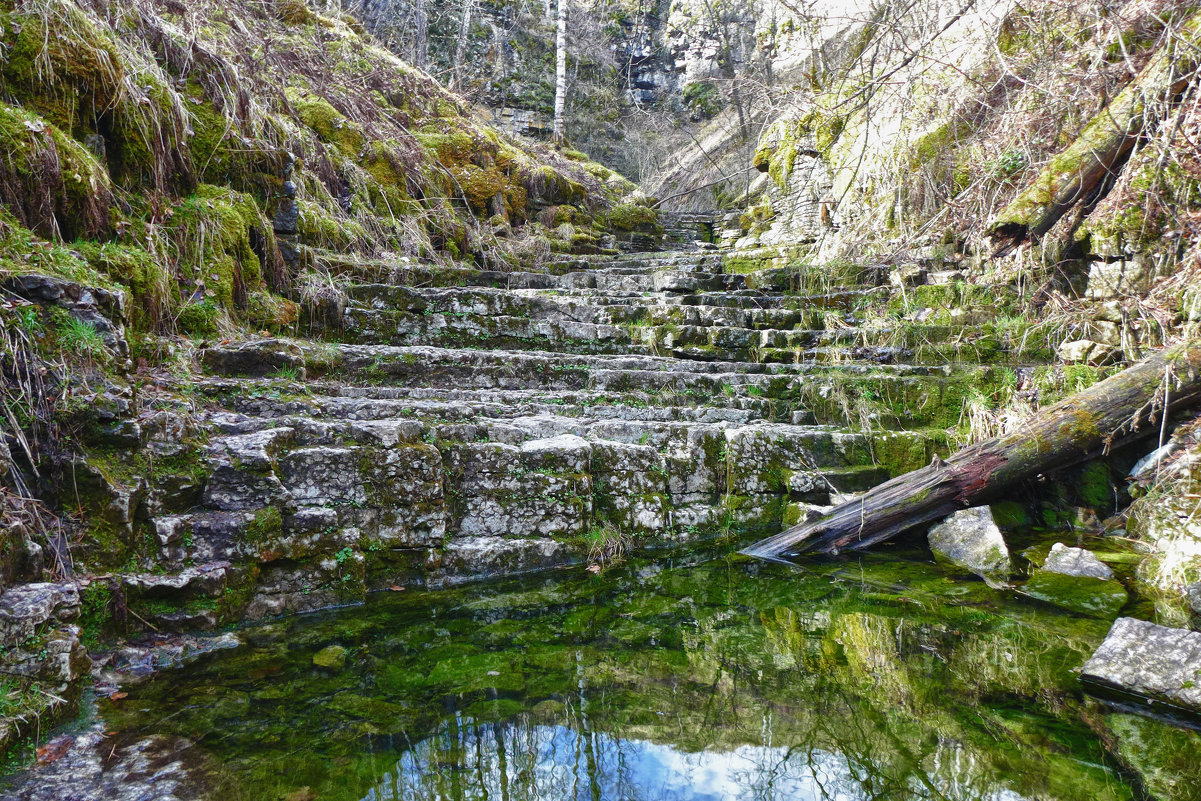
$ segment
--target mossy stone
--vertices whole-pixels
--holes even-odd
[[[338,645],[330,645],[317,652],[312,658],[312,662],[315,666],[334,671],[339,671],[345,668],[348,658],[348,651],[345,647]]]
[[[1024,588],[1025,593],[1033,597],[1087,615],[1104,618],[1115,618],[1129,599],[1127,592],[1120,582],[1089,577],[1070,576],[1041,569],[1034,571]]]

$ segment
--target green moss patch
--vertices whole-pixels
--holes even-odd
[[[1044,570],[1035,570],[1024,588],[1025,593],[1033,597],[1085,615],[1104,618],[1115,618],[1128,600],[1128,595],[1121,583],[1115,580],[1105,580],[1089,577],[1070,576]]]

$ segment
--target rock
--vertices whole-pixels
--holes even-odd
[[[1150,622],[1124,617],[1116,621],[1102,644],[1084,666],[1081,678],[1086,684],[1093,685],[1103,693],[1131,694],[1147,701],[1153,706],[1164,704],[1201,713],[1201,633],[1161,626]]]
[[[1035,570],[1023,589],[1027,595],[1079,613],[1102,618],[1115,617],[1128,600],[1128,594],[1120,582],[1087,576],[1070,575],[1046,569]]]
[[[1112,570],[1089,551],[1079,548],[1068,547],[1063,544],[1056,542],[1052,547],[1042,569],[1046,571],[1077,577],[1088,577],[1105,580],[1112,579],[1114,575]]]
[[[73,738],[63,757],[16,776],[6,789],[3,798],[13,801],[62,801],[66,799],[105,799],[109,801],[175,801],[212,797],[210,774],[193,744],[180,738],[163,736],[123,739],[118,742],[106,734],[107,723],[97,723],[88,727]]]
[[[939,557],[980,576],[990,582],[1004,581],[1011,570],[1011,561],[1005,541],[988,507],[982,506],[956,512],[941,523],[930,529],[928,539],[931,550]]]
[[[1201,753],[1201,732],[1169,725],[1159,720],[1123,713],[1113,713],[1105,716],[1104,723],[1116,740],[1116,749],[1111,749],[1119,758],[1124,766],[1136,772],[1148,798],[1161,799],[1196,799],[1196,754]]]
[[[1081,363],[1093,365],[1102,365],[1115,359],[1119,353],[1117,348],[1086,339],[1062,343],[1056,353],[1062,361],[1069,363]]]
[[[442,567],[449,582],[477,579],[493,575],[517,573],[567,564],[573,556],[562,543],[549,539],[511,539],[493,536],[481,536],[455,540],[448,543],[442,561]]]
[[[330,645],[317,652],[312,659],[312,663],[316,666],[335,671],[340,671],[345,667],[348,655],[347,649],[338,645]]]
[[[889,283],[898,288],[919,286],[925,284],[927,280],[927,273],[921,266],[915,263],[901,265],[892,270],[889,275]]]
[[[3,289],[22,298],[44,305],[63,308],[79,321],[89,324],[99,333],[106,347],[122,359],[129,355],[129,347],[125,335],[126,309],[129,302],[124,292],[85,286],[62,278],[31,273],[6,277],[0,284]]]
[[[122,576],[127,594],[132,597],[167,599],[181,603],[203,597],[213,597],[219,595],[226,587],[230,571],[230,563],[226,561],[216,561],[187,568],[176,574],[141,573]]]
[[[236,648],[241,645],[241,641],[234,633],[227,633],[217,636],[199,636],[187,634],[157,634],[141,639],[137,645],[129,644],[120,647],[108,655],[102,665],[102,676],[110,685],[127,684],[130,680],[147,678],[161,671],[184,665],[212,652]]]
[[[67,622],[75,620],[79,615],[80,601],[77,585],[69,583],[36,583],[16,586],[6,590],[0,598],[0,645],[10,647],[35,637],[38,630],[48,621]]]
[[[1201,581],[1188,586],[1186,589],[1186,595],[1190,607],[1194,614],[1201,615]]]
[[[281,340],[266,340],[225,347],[214,347],[203,350],[200,355],[201,362],[210,369],[233,375],[262,376],[283,369],[296,370],[298,380],[303,381],[305,377],[305,357],[300,347],[293,343]]]
[[[1094,261],[1090,263],[1085,296],[1087,300],[1108,300],[1138,293],[1146,289],[1148,277],[1146,268],[1139,262],[1123,260],[1109,261]]]

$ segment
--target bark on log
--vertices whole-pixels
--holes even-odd
[[[995,255],[1004,255],[1028,239],[1045,234],[1077,203],[1091,196],[1107,177],[1115,173],[1158,115],[1155,106],[1175,103],[1201,66],[1201,14],[1194,14],[1161,48],[1133,81],[1105,108],[1088,123],[1072,145],[1052,159],[1035,181],[1004,209],[988,230],[998,247]]]
[[[1018,482],[1053,469],[1073,464],[1136,435],[1167,412],[1201,402],[1201,338],[1171,346],[1111,377],[1038,413],[1018,432],[961,449],[950,458],[890,480],[857,499],[839,505],[820,518],[807,521],[741,551],[746,555],[770,559],[802,552],[836,553],[849,549],[861,549],[890,538],[907,529],[944,517],[957,510],[988,502]]]

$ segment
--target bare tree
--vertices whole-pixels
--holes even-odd
[[[477,0],[464,0],[461,21],[454,54],[450,83],[451,89],[459,89],[462,83],[462,70],[469,38],[473,14]]]
[[[414,0],[414,25],[413,64],[420,69],[425,69],[428,65],[428,52],[429,18],[427,4],[427,0]]]
[[[558,11],[556,41],[556,74],[553,131],[553,138],[556,143],[561,143],[565,141],[565,120],[567,69],[567,26],[568,0],[558,0]]]

